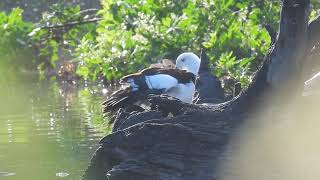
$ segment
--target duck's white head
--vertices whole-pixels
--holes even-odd
[[[176,66],[178,69],[187,70],[185,71],[190,72],[196,75],[198,75],[199,70],[201,62],[200,58],[198,56],[191,52],[185,52],[187,53],[183,53],[177,57],[176,62]]]

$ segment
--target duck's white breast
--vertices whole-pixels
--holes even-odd
[[[193,96],[195,91],[195,84],[192,82],[184,84],[180,83],[178,85],[171,89],[167,92],[165,93],[169,95],[177,98],[184,102],[188,103],[192,103]]]

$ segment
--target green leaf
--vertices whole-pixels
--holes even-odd
[[[88,78],[90,71],[88,67],[84,66],[81,66],[77,68],[77,72],[75,72],[79,75],[85,77],[83,78]]]

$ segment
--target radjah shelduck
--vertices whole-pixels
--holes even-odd
[[[176,60],[176,68],[148,68],[136,73],[125,76],[120,80],[120,84],[126,86],[119,90],[114,93],[103,103],[104,107],[104,112],[113,112],[121,108],[125,108],[141,101],[146,100],[148,94],[165,94],[179,99],[184,102],[188,103],[192,103],[193,96],[195,91],[195,81],[199,71],[201,61],[199,57],[193,53],[189,52],[185,52],[178,56]]]

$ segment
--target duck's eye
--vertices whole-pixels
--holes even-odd
[[[180,61],[185,62],[185,59],[183,59]]]

